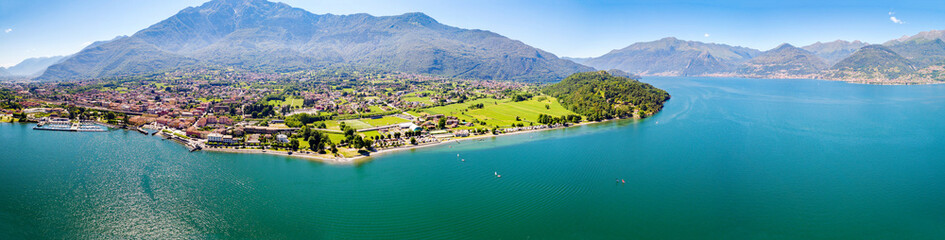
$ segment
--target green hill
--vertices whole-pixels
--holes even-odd
[[[896,79],[915,72],[915,68],[909,61],[890,49],[881,45],[871,45],[862,48],[847,58],[834,65],[830,70],[833,70],[832,77],[839,78],[862,79]]]
[[[889,45],[887,47],[912,63],[916,68],[923,68],[928,66],[945,62],[945,43],[940,39],[931,39],[929,40],[918,38],[916,39]]]
[[[589,120],[594,121],[619,117],[647,117],[661,110],[665,101],[669,100],[670,96],[666,91],[656,88],[651,85],[630,78],[613,76],[605,71],[575,73],[558,83],[545,87],[542,92],[558,99],[563,106],[576,113],[586,116]]]

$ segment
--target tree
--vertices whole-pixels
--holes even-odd
[[[324,144],[322,135],[318,132],[316,131],[309,136],[308,140],[310,145],[310,149],[313,151],[319,152],[323,151],[323,144]]]
[[[410,138],[410,142],[412,145],[416,145],[417,144],[417,140],[413,137]]]
[[[446,119],[445,117],[441,117],[438,122],[437,126],[439,129],[443,129],[446,128]]]
[[[337,154],[338,150],[336,144],[332,143],[330,146],[330,150],[333,154]]]
[[[307,125],[303,126],[302,127],[300,130],[301,137],[304,139],[308,139],[310,137],[311,133],[311,131]]]
[[[357,135],[353,137],[351,143],[352,147],[358,149],[364,147],[364,139],[359,135]]]
[[[298,140],[293,138],[293,139],[290,140],[289,145],[288,147],[294,151],[297,151],[299,146],[299,142]]]

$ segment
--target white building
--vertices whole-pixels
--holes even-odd
[[[277,137],[277,141],[284,143],[288,143],[289,141],[289,140],[285,134],[278,134]]]
[[[223,135],[218,133],[209,133],[207,136],[208,141],[211,142],[222,142]]]
[[[217,133],[211,133],[207,135],[208,142],[212,142],[221,143],[231,144],[236,142],[232,136],[230,135],[224,135]]]

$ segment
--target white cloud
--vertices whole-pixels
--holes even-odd
[[[903,24],[904,23],[903,21],[899,19],[894,16],[890,16],[890,20],[895,23],[899,24]]]
[[[11,28],[9,28],[3,31],[6,33],[9,33],[13,31],[13,29]]]
[[[904,24],[904,21],[903,21],[895,16],[895,12],[891,11],[889,13],[888,11],[889,18],[891,21],[897,24]]]
[[[710,34],[706,33],[705,32],[704,37],[710,37]]]

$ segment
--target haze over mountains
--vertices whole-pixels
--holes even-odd
[[[600,69],[616,68],[635,74],[655,76],[732,76],[758,78],[816,78],[873,83],[907,84],[945,81],[945,76],[942,72],[945,65],[945,31],[930,31],[889,41],[881,45],[872,45],[858,41],[849,42],[840,40],[823,43],[819,42],[799,48],[788,44],[783,44],[773,49],[763,52],[753,49],[722,44],[714,44],[668,38],[650,42],[635,43],[625,48],[612,51],[602,56],[593,58],[573,59],[583,64]]]
[[[823,43],[819,42],[806,46],[802,47],[802,49],[806,50],[824,59],[827,64],[832,65],[840,61],[849,56],[857,50],[870,44],[859,41],[853,41],[851,42],[840,40]]]
[[[52,57],[44,57],[32,58],[26,59],[16,65],[12,66],[8,68],[4,68],[0,67],[0,76],[9,76],[32,77],[38,76],[40,74],[48,67],[59,62],[68,56],[54,56]]]
[[[612,51],[602,56],[595,58],[585,59],[580,63],[600,69],[618,69],[641,75],[688,76],[732,71],[737,64],[744,62],[759,54],[758,50],[740,47],[691,41],[684,41],[670,37],[651,42],[635,43],[625,48]]]
[[[148,73],[174,69],[214,66],[237,67],[250,70],[273,71],[330,67],[352,67],[378,69],[469,78],[531,81],[558,80],[570,74],[594,69],[569,61],[560,59],[555,55],[488,31],[462,29],[444,25],[422,13],[410,13],[397,16],[376,17],[366,14],[340,15],[318,15],[281,3],[275,3],[262,0],[215,0],[196,7],[186,8],[173,16],[127,37],[89,46],[58,64],[52,65],[36,80],[64,80]]]

